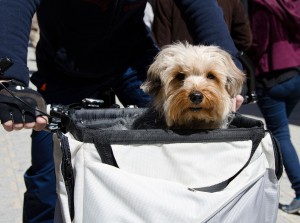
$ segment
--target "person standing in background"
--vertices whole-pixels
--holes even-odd
[[[155,15],[153,25],[153,35],[159,47],[163,47],[165,45],[170,44],[177,41],[193,43],[193,40],[188,29],[186,24],[181,15],[180,11],[173,0],[156,0],[156,4]],[[225,21],[227,25],[231,36],[238,50],[243,51],[247,51],[252,43],[252,35],[250,27],[248,18],[241,0],[218,0],[218,3],[221,8],[223,12]]]
[[[249,13],[250,23],[253,35],[253,43],[250,49],[249,54],[256,67],[256,72],[258,103],[260,109],[265,119],[267,127],[278,140],[281,147],[284,167],[293,189],[295,192],[295,196],[291,203],[287,205],[280,204],[279,208],[288,213],[295,213],[300,211],[300,168],[299,159],[295,149],[291,141],[289,127],[289,117],[296,105],[300,99],[300,7],[300,0],[249,0]]]

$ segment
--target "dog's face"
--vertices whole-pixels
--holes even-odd
[[[228,116],[231,112],[232,108],[232,99],[240,93],[245,76],[236,66],[228,53],[215,46],[194,46],[186,44],[177,43],[166,47],[158,54],[153,64],[149,67],[147,79],[141,88],[147,93],[154,96],[154,107],[166,121],[168,127],[191,128],[202,128],[206,129],[217,128],[224,128],[227,123]]]

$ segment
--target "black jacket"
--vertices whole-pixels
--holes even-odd
[[[146,52],[155,51],[155,46],[143,22],[143,17],[146,0],[30,0],[2,0],[0,10],[0,58],[6,56],[12,58],[14,64],[1,79],[13,78],[28,84],[29,80],[29,73],[26,63],[29,33],[33,14],[38,9],[38,16],[41,33],[40,41],[37,47],[37,67],[42,70],[55,69],[68,76],[84,78],[100,78],[120,73],[137,60]],[[219,45],[234,56],[237,51],[233,43],[219,8],[215,0],[175,0],[188,23],[190,31],[194,38],[196,43],[202,43]],[[207,20],[211,23],[203,22]]]

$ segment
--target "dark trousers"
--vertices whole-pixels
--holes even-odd
[[[267,127],[273,134],[279,142],[281,147],[283,159],[283,163],[288,177],[291,183],[297,197],[300,197],[300,168],[299,159],[295,149],[292,143],[289,128],[289,123],[288,118],[300,99],[300,74],[286,81],[276,85],[269,89],[265,88],[261,88],[257,89],[258,99],[258,104],[263,115],[265,119]]]

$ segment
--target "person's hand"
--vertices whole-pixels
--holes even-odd
[[[241,106],[242,105],[244,100],[243,96],[239,95],[237,95],[237,97],[231,100],[233,100],[233,106],[232,111],[236,112]]]
[[[39,131],[45,128],[48,122],[48,118],[46,115],[46,105],[44,100],[41,95],[37,92],[29,88],[18,82],[14,81],[0,81],[0,119],[4,129],[9,132],[14,130],[29,129],[33,129]]]

